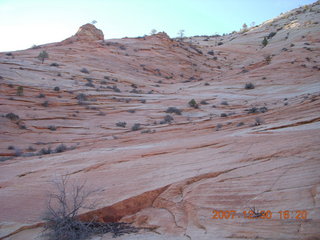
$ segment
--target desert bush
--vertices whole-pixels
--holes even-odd
[[[92,82],[88,82],[84,85],[90,87],[95,87],[95,86]]]
[[[242,122],[239,123],[235,126],[239,127],[244,125],[244,123]]]
[[[117,121],[116,126],[125,128],[126,126],[126,122],[118,122]]]
[[[225,106],[229,105],[227,101],[223,101],[222,100],[221,105],[225,105]]]
[[[49,103],[50,102],[46,101],[42,103],[43,108],[44,107],[48,107],[49,105]]]
[[[12,121],[16,121],[20,119],[19,116],[11,112],[11,113],[6,114],[5,117],[11,120]]]
[[[45,94],[41,93],[36,97],[41,98],[45,98]]]
[[[52,131],[56,131],[57,130],[56,126],[52,125],[48,126],[48,129]]]
[[[172,116],[168,115],[167,114],[161,122],[160,120],[160,124],[171,123],[171,121],[175,120],[174,119]]]
[[[270,39],[276,35],[276,32],[272,32],[266,37],[269,39]]]
[[[168,109],[167,107],[166,113],[174,113],[178,115],[181,115],[181,110],[175,107],[169,107]]]
[[[221,112],[220,117],[227,117],[227,114],[226,113],[222,113]]]
[[[45,51],[43,51],[39,53],[38,58],[43,64],[45,62],[43,61],[47,58],[49,58],[49,56],[47,52]]]
[[[88,100],[87,95],[86,95],[83,93],[79,93],[76,97],[77,100],[80,101],[87,101]]]
[[[52,182],[56,190],[49,195],[49,199],[47,204],[47,208],[43,218],[45,221],[43,237],[48,240],[84,240],[96,234],[104,234],[110,232],[115,237],[128,233],[136,233],[139,229],[136,228],[127,223],[123,223],[119,222],[115,223],[104,223],[96,222],[95,216],[88,222],[80,221],[78,217],[79,212],[84,209],[93,209],[96,205],[88,200],[91,195],[98,191],[97,189],[93,190],[87,190],[84,183],[80,184],[70,183],[68,176],[64,176],[59,179]]]
[[[114,85],[112,88],[114,92],[121,92],[121,91],[118,87]]]
[[[48,147],[46,150],[46,148],[42,148],[39,152],[38,154],[41,155],[45,155],[53,153],[52,149],[50,148],[52,147]]]
[[[17,94],[18,96],[22,96],[23,94],[23,89],[24,91],[23,86],[19,86],[17,89]]]
[[[250,82],[245,84],[245,89],[254,89],[255,87],[253,83]]]
[[[201,100],[200,104],[204,105],[208,105],[209,103],[205,100]]]
[[[136,123],[132,126],[131,130],[133,131],[137,131],[141,129],[141,124],[140,123]]]
[[[57,85],[55,88],[54,86],[54,91],[58,91],[56,92],[60,91],[60,89]]]
[[[68,150],[67,146],[63,145],[65,144],[61,144],[59,145],[55,148],[55,152],[58,153],[64,152],[64,151]]]
[[[212,50],[207,52],[208,54],[213,56],[214,55],[214,51]]]
[[[268,41],[266,37],[265,36],[262,42],[263,47],[265,47],[268,43]]]
[[[54,62],[55,63],[51,63],[50,66],[57,67],[61,66],[59,64]]]
[[[198,104],[196,103],[195,99],[193,99],[188,102],[189,106],[195,108],[199,108]]]
[[[90,73],[86,68],[82,68],[80,71],[80,72],[88,74]]]

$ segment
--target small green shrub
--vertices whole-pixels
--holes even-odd
[[[45,51],[43,51],[39,53],[38,57],[39,61],[40,59],[43,64],[45,62],[43,61],[47,58],[49,58],[49,56],[47,52]]]
[[[265,36],[262,42],[263,47],[265,47],[268,43],[268,41],[266,37]]]
[[[188,102],[189,106],[195,108],[199,108],[198,104],[196,103],[195,99],[193,99]]]
[[[132,126],[131,130],[133,131],[137,131],[141,129],[141,124],[140,123],[136,123]]]
[[[22,96],[23,94],[23,89],[24,91],[23,86],[19,86],[17,89],[17,94],[18,96]]]

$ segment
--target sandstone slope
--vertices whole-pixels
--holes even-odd
[[[0,54],[1,137],[0,142],[0,238],[11,239],[35,239],[41,230],[38,225],[46,206],[48,192],[52,191],[51,181],[61,175],[69,175],[71,181],[86,182],[88,187],[100,189],[90,197],[97,202],[95,210],[84,211],[83,219],[98,216],[101,221],[125,221],[149,229],[138,234],[124,235],[118,239],[316,239],[320,236],[320,167],[319,154],[320,132],[319,126],[320,86],[320,28],[319,19],[320,7],[318,3],[294,10],[246,31],[222,36],[208,36],[187,38],[182,41],[171,39],[164,33],[138,38],[103,40],[103,33],[88,24],[74,36],[59,43],[53,43],[22,51]],[[260,210],[270,210],[273,214],[272,219],[245,219],[241,213],[254,207]],[[280,219],[279,211],[307,210],[307,219]],[[212,219],[214,210],[233,210],[237,212],[235,219]],[[50,55],[43,63],[35,57],[44,49]],[[176,107],[182,114],[166,113],[168,107]],[[199,104],[197,109],[187,104],[192,98]],[[254,83],[254,89],[244,89],[245,83]],[[268,45],[262,47],[263,37],[268,37]],[[100,239],[111,239],[112,235],[107,234]]]

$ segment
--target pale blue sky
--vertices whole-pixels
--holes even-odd
[[[74,34],[81,25],[96,20],[96,26],[104,32],[106,39],[115,38],[143,36],[150,33],[151,29],[167,32],[172,37],[176,37],[179,30],[184,28],[186,36],[203,35],[209,35],[227,33],[240,29],[243,23],[250,25],[251,21],[259,24],[284,12],[303,5],[312,3],[317,0],[0,0],[0,51],[10,51],[28,48],[35,44],[36,45],[60,41]]]

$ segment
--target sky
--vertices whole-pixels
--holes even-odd
[[[239,30],[245,22],[249,27],[252,22],[259,24],[297,7],[312,3],[317,0],[0,0],[0,52],[25,49],[35,45],[61,41],[75,34],[80,26],[97,20],[96,27],[102,30],[106,39],[129,37],[136,37],[150,34],[151,30],[164,31],[171,37],[177,37],[179,30],[184,29],[186,36],[221,34]]]

